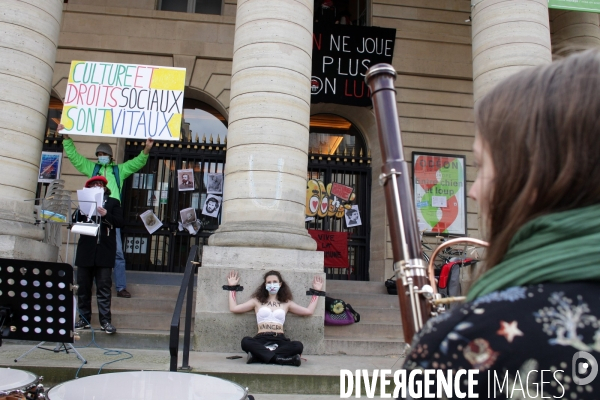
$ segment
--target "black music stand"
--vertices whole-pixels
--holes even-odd
[[[0,308],[5,320],[1,328],[3,338],[10,339],[40,341],[40,343],[16,359],[15,362],[37,348],[51,350],[40,347],[46,342],[57,342],[54,352],[73,350],[82,362],[87,362],[73,346],[75,332],[74,328],[76,296],[76,288],[73,284],[73,267],[65,263],[56,263],[0,258]]]

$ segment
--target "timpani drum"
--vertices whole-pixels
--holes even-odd
[[[137,371],[135,372],[126,372],[112,373],[90,376],[73,380],[58,385],[47,391],[47,399],[52,400],[162,400],[168,399],[187,400],[246,400],[248,396],[247,390],[237,384],[220,378],[190,373],[159,371]]]
[[[39,395],[42,395],[44,391],[43,387],[40,383],[42,379],[30,372],[16,369],[6,368],[0,368],[0,399],[4,399],[8,398],[13,399],[37,399]]]

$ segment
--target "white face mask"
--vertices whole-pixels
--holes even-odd
[[[109,163],[110,161],[110,156],[98,156],[98,162],[103,165],[105,165]]]
[[[269,293],[270,294],[277,294],[280,288],[280,284],[278,283],[267,283],[266,285],[266,289]]]

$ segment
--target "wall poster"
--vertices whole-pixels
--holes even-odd
[[[62,156],[62,152],[51,152],[43,151],[41,155],[40,165],[39,169],[38,182],[50,183],[54,180],[60,179],[61,164]]]
[[[413,166],[413,189],[418,221],[421,229],[424,228],[425,233],[439,234],[466,235],[466,184],[465,157],[459,155],[412,152]]]
[[[369,67],[378,63],[392,63],[395,43],[396,29],[366,26],[345,25],[320,23],[314,25],[313,37],[311,89],[311,103],[330,103],[368,107],[372,106],[369,90],[364,80],[365,74]]]

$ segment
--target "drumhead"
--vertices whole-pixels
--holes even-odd
[[[24,389],[29,387],[34,384],[38,381],[38,377],[34,374],[30,372],[26,371],[13,369],[9,368],[0,368],[0,391],[4,391],[6,392],[14,390]]]
[[[134,372],[125,372],[96,375],[69,381],[53,387],[46,395],[49,400],[113,400],[117,399],[140,400],[162,400],[167,399],[190,400],[245,400],[247,396],[246,390],[235,383],[219,378],[189,373],[158,371],[138,371]]]

